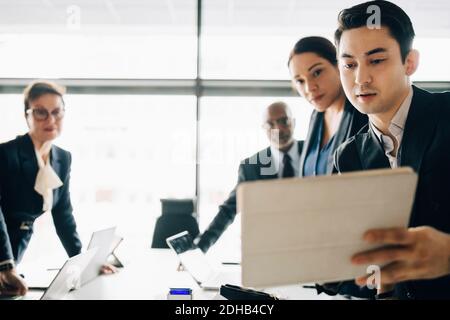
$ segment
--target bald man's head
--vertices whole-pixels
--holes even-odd
[[[269,105],[266,109],[264,113],[264,127],[266,130],[267,135],[272,145],[280,150],[285,151],[291,146],[294,140],[293,138],[293,134],[295,127],[295,121],[292,116],[292,113],[290,109],[287,104],[281,101],[277,101]]]

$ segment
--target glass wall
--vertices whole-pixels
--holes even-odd
[[[87,245],[93,231],[110,226],[118,226],[118,233],[126,238],[130,247],[150,247],[155,220],[160,214],[160,199],[173,197],[190,198],[195,197],[195,153],[196,111],[195,96],[115,95],[66,95],[66,111],[62,135],[54,143],[72,153],[71,183],[70,188],[75,217],[83,244]],[[0,108],[2,116],[0,120],[0,141],[6,141],[26,132],[26,124],[23,114],[22,95],[0,95]],[[50,214],[44,214],[36,223],[34,236],[24,259],[32,260],[42,256],[43,252],[51,253],[60,257],[65,254],[54,231]]]
[[[337,14],[343,9],[362,2],[355,0],[322,0],[318,1],[286,0],[273,1],[267,0],[250,0],[244,1],[215,0],[211,1],[203,1],[203,36],[201,40],[201,77],[213,79],[289,79],[286,65],[289,53],[296,41],[305,36],[323,36],[332,41],[337,24]],[[450,81],[450,60],[445,57],[450,47],[450,25],[448,17],[450,13],[450,4],[444,0],[426,1],[397,0],[393,1],[404,9],[412,19],[416,34],[415,48],[421,52],[421,65],[413,79],[415,81]]]
[[[35,1],[17,0],[17,1],[0,1],[0,78],[69,78],[92,79],[104,78],[127,79],[156,79],[196,78],[196,0],[108,1],[71,1]]]
[[[236,183],[239,161],[266,147],[268,142],[261,128],[262,112],[265,106],[276,100],[286,101],[292,108],[297,123],[295,137],[300,140],[305,137],[312,108],[289,90],[289,74],[286,64],[290,49],[299,38],[312,35],[320,35],[332,40],[338,11],[361,1],[247,0],[203,0],[200,9],[197,0],[60,0],[12,1],[0,0],[0,143],[27,131],[23,115],[21,91],[27,82],[36,78],[53,78],[69,84],[64,134],[55,143],[72,152],[73,157],[71,190],[76,219],[86,246],[92,231],[108,225],[118,225],[119,231],[135,246],[150,247],[155,218],[160,214],[159,198],[172,197],[176,198],[199,197],[198,214],[201,231],[208,225]],[[450,61],[445,55],[450,49],[450,3],[445,0],[421,1],[394,0],[412,17],[417,35],[415,45],[421,54],[421,63],[412,80],[450,82]],[[51,217],[45,215],[36,222],[37,228],[25,259],[65,254],[54,233]],[[224,259],[239,256],[239,216],[236,222],[212,250]],[[164,94],[151,81],[167,80]],[[208,91],[211,80],[223,80],[223,85]],[[183,90],[179,89],[179,79],[191,80]],[[259,80],[246,85],[245,80]],[[199,27],[202,35],[196,38]],[[196,20],[201,10],[201,21]],[[197,74],[197,56],[200,63]],[[140,87],[139,93],[132,89]]]
[[[236,185],[238,174],[238,169],[240,161],[269,146],[268,138],[262,127],[264,110],[272,102],[280,100],[286,102],[290,107],[296,122],[294,137],[299,140],[305,139],[308,128],[309,118],[313,108],[302,99],[295,97],[205,97],[200,100],[200,112],[201,116],[199,124],[200,137],[199,143],[200,147],[199,158],[200,168],[199,177],[199,209],[201,214],[200,225],[201,229],[206,228],[218,211],[218,207],[228,196],[231,191]],[[240,251],[240,217],[238,214],[234,224],[230,226],[215,246],[211,247],[211,252],[218,253],[230,259],[236,259]]]

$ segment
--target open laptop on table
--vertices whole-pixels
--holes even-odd
[[[204,253],[199,249],[194,247],[194,246],[192,237],[187,230],[165,239],[168,245],[177,255],[183,266],[199,285],[202,288],[206,290],[219,290],[221,285],[228,284],[240,285],[240,269],[235,266],[226,268],[230,270],[218,270],[211,266]]]
[[[119,245],[116,241],[116,234],[115,236],[116,227],[113,227],[101,230],[100,230],[93,233],[89,244],[87,249],[97,248],[97,252],[91,261],[86,268],[81,277],[81,284],[83,285],[92,280],[96,278],[99,274],[101,268],[107,261],[108,256],[112,253],[115,248],[113,245]]]
[[[92,248],[97,248],[96,254],[86,268],[81,277],[81,284],[83,285],[98,276],[101,266],[106,263],[108,257],[120,242],[115,234],[116,227],[109,228],[93,232],[88,246],[88,250]],[[46,290],[59,271],[58,269],[37,271],[33,270],[29,273],[25,273],[25,280],[29,288],[29,289]]]
[[[67,260],[44,292],[31,290],[24,296],[11,297],[11,299],[20,300],[59,300],[64,298],[64,296],[72,290],[81,287],[81,275],[84,271],[96,253],[97,249],[94,248],[72,257]]]

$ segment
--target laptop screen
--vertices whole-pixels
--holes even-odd
[[[171,248],[178,254],[185,252],[194,248],[194,245],[192,237],[190,233],[186,231],[177,234],[166,239],[167,245]]]
[[[192,276],[197,282],[201,283],[207,280],[211,275],[214,271],[203,252],[199,249],[194,249],[194,245],[192,237],[186,230],[168,238],[166,241],[170,248],[175,251],[184,267]]]
[[[94,232],[92,236],[89,244],[88,249],[97,248],[97,252],[89,264],[84,271],[81,278],[81,282],[83,285],[92,280],[96,278],[99,274],[99,270],[101,269],[102,265],[106,263],[108,255],[110,254],[112,249],[112,245],[115,239],[115,233],[116,227],[110,228]]]

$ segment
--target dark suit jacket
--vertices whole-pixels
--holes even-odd
[[[42,214],[43,197],[34,190],[34,186],[38,170],[38,166],[33,144],[30,136],[26,134],[6,143],[0,144],[0,261],[12,259],[19,263],[33,233],[33,221]],[[76,230],[76,225],[73,215],[69,192],[69,188],[71,157],[70,153],[52,145],[50,158],[52,167],[63,183],[63,186],[53,191],[53,205],[52,214],[56,231],[68,255],[73,256],[81,252],[81,243]],[[20,227],[24,223],[28,225],[28,230]]]
[[[271,166],[271,152],[270,147],[260,151],[252,156],[241,161],[239,168],[238,181],[236,187],[231,192],[228,198],[219,208],[219,212],[205,231],[200,237],[197,246],[205,252],[213,245],[234,220],[236,215],[236,191],[237,187],[241,182],[268,179],[276,179],[278,176]],[[298,141],[298,146],[299,154],[301,153],[303,146],[303,141]]]
[[[409,222],[410,227],[426,225],[431,226],[450,235],[450,200],[449,196],[450,184],[450,93],[432,94],[423,90],[413,87],[413,98],[405,125],[400,154],[400,165],[412,167],[419,176],[415,199]],[[378,139],[373,131],[368,128],[346,142],[336,151],[334,160],[336,168],[339,172],[343,172],[381,168],[389,168],[390,164]],[[395,291],[398,298],[407,299],[450,298],[450,275],[432,280],[408,281],[396,285]]]
[[[340,125],[331,146],[330,155],[334,153],[337,148],[345,141],[354,135],[369,122],[366,115],[362,114],[355,109],[348,100],[346,100]],[[323,112],[313,111],[310,120],[307,136],[304,143],[304,147],[301,155],[300,164],[300,176],[304,176],[304,166],[306,157],[311,150],[313,144],[318,134],[320,121],[323,117]],[[328,158],[327,173],[330,174],[333,172],[333,157],[331,156]]]
[[[340,145],[360,131],[368,123],[368,119],[367,115],[360,113],[346,98],[341,122],[332,142],[331,148],[326,170],[327,174],[333,174],[333,154]],[[323,292],[332,295],[340,294],[345,295],[350,295],[360,297],[369,298],[375,294],[369,290],[359,288],[352,280],[347,282],[328,283],[323,285],[316,285],[318,293]],[[301,176],[304,176],[304,167],[307,155],[311,150],[318,136],[320,123],[323,119],[324,112],[313,111],[311,116],[306,140],[305,141],[300,161],[300,172]]]

